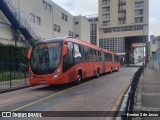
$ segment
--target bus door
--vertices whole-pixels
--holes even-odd
[[[74,47],[72,42],[69,42],[67,43],[68,47],[69,51],[68,49],[68,53],[65,57],[64,55],[63,69],[63,70],[66,74],[66,78],[67,77],[69,81],[73,81],[76,80],[76,73],[74,67]]]
[[[84,65],[85,72],[84,70],[85,73],[84,74],[85,77],[89,77],[90,75],[90,62],[89,64],[90,53],[89,48],[87,46],[83,46],[84,50],[84,62],[85,60]]]
[[[85,49],[83,45],[80,46],[80,51],[82,56],[82,60],[81,64],[82,70],[82,77],[85,78],[87,77],[87,69],[88,63],[86,62]]]
[[[101,49],[101,53],[102,63],[102,73],[105,73],[105,60],[104,53]]]
[[[82,70],[82,77],[85,78],[86,74],[86,69],[84,61],[85,61],[84,58],[85,60],[84,55],[84,53],[83,46],[78,44],[74,43],[74,61],[75,65],[74,69],[76,73],[76,76],[78,74],[78,70]]]

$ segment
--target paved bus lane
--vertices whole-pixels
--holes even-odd
[[[86,111],[110,111],[114,110],[118,108],[117,104],[120,104],[116,101],[120,101],[121,97],[125,91],[125,90],[128,86],[137,68],[124,68],[126,69],[122,69],[118,72],[115,72],[111,74],[104,75],[97,79],[92,79],[82,83],[81,85],[77,86],[72,85],[65,87],[54,89],[50,86],[45,86],[30,90],[26,91],[26,96],[27,94],[29,95],[26,99],[22,99],[16,102],[14,100],[13,104],[9,104],[1,105],[1,111],[5,110],[6,111],[74,111]],[[56,118],[56,117],[53,119],[57,120],[68,119],[72,119],[70,118],[61,118],[63,117]],[[100,117],[98,118],[93,118],[96,119],[107,119],[105,118]],[[91,118],[81,118],[84,119],[90,120]],[[1,94],[0,98],[5,95],[6,94]],[[12,100],[8,100],[7,103],[12,102]],[[82,119],[80,118],[71,118],[74,119]]]

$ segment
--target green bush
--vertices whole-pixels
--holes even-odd
[[[15,69],[19,69],[19,67],[22,67],[22,65],[19,64],[22,63],[27,65],[28,64],[27,53],[29,49],[30,48],[25,47],[21,47],[10,45],[6,45],[0,44],[0,67],[1,67],[3,63],[4,69],[10,70]],[[24,67],[24,64],[23,66]]]

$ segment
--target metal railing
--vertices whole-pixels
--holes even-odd
[[[4,0],[4,1],[7,5],[10,10],[14,16],[18,21],[21,27],[23,27],[27,29],[33,37],[34,39],[38,39],[38,37],[34,31],[33,29],[28,22],[26,18],[22,17],[18,9],[16,8],[15,7],[12,2],[11,0]]]
[[[157,50],[157,51],[153,56],[150,62],[150,67],[155,70],[155,71],[160,72],[160,49]]]
[[[138,70],[135,74],[132,81],[130,88],[130,90],[128,94],[128,98],[126,106],[125,111],[122,115],[122,117],[121,115],[122,120],[132,120],[132,117],[127,116],[127,112],[128,113],[132,114],[134,105],[134,100],[135,94],[137,87],[138,82],[141,75],[142,75],[143,69],[144,68],[142,65],[142,67],[138,69]]]
[[[29,86],[28,77],[28,70],[27,70],[28,68],[26,63],[18,63],[14,62],[12,63],[0,62],[0,92],[2,92],[18,88]]]

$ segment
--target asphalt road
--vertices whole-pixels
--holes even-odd
[[[86,79],[88,80],[84,81],[81,85],[76,86],[73,84],[64,85],[48,86],[38,86],[24,89],[11,92],[2,94],[0,94],[0,111],[110,111],[115,110],[117,102],[118,101],[120,101],[120,97],[126,88],[126,87],[131,80],[134,74],[138,68],[122,68],[120,71],[109,74],[104,75],[98,78]],[[41,118],[44,119],[63,120],[80,119],[91,120],[89,119],[95,120],[100,119],[104,120],[107,118],[101,117],[96,117],[81,118],[77,117],[71,118],[56,117],[52,118]],[[28,119],[30,118],[25,118]]]

